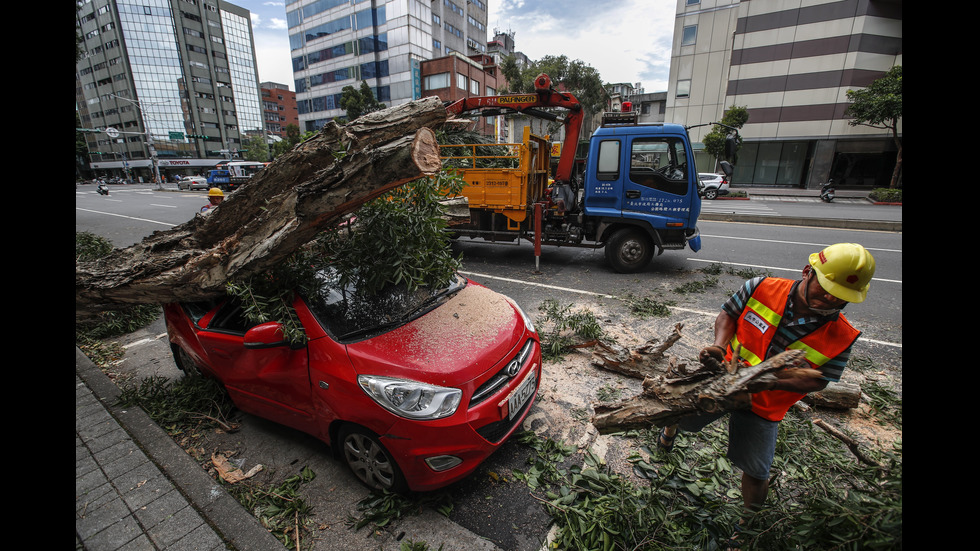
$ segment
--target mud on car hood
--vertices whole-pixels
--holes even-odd
[[[487,288],[470,283],[450,299],[426,314],[396,329],[379,336],[347,345],[351,362],[358,373],[390,376],[445,386],[459,387],[476,378],[506,357],[524,338],[524,325],[521,317],[507,298]]]

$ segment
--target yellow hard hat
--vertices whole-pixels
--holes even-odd
[[[222,190],[216,187],[211,187],[208,193],[209,198],[210,197],[216,197],[214,196],[222,197],[224,196]]]
[[[863,246],[853,243],[838,243],[827,247],[821,251],[810,255],[809,262],[817,275],[818,281],[825,291],[836,297],[847,302],[859,303],[865,300],[869,286],[875,272],[875,261],[872,255]]]

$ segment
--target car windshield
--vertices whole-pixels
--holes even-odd
[[[318,292],[304,294],[305,301],[324,329],[334,338],[341,341],[362,339],[377,335],[402,325],[433,309],[465,286],[467,280],[455,274],[447,285],[437,288],[419,288],[411,292],[403,285],[390,285],[377,294],[368,294],[357,289],[356,283],[349,283],[346,287],[342,286],[339,275],[334,270],[324,270],[317,274]]]

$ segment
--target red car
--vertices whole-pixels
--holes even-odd
[[[169,336],[177,365],[186,372],[198,371],[220,381],[240,410],[310,433],[326,442],[364,484],[377,489],[428,491],[450,484],[468,475],[515,431],[532,407],[541,378],[541,350],[533,325],[515,302],[504,296],[458,276],[446,288],[409,293],[399,288],[365,298],[351,288],[341,289],[337,277],[322,271],[314,296],[297,296],[292,306],[306,333],[306,344],[292,345],[284,340],[280,323],[250,324],[235,301],[171,304],[164,307]]]

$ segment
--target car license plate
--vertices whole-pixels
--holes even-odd
[[[536,375],[534,370],[532,369],[516,390],[512,392],[508,399],[508,411],[509,409],[508,419],[512,419],[520,410],[529,399],[535,394],[536,386]]]

